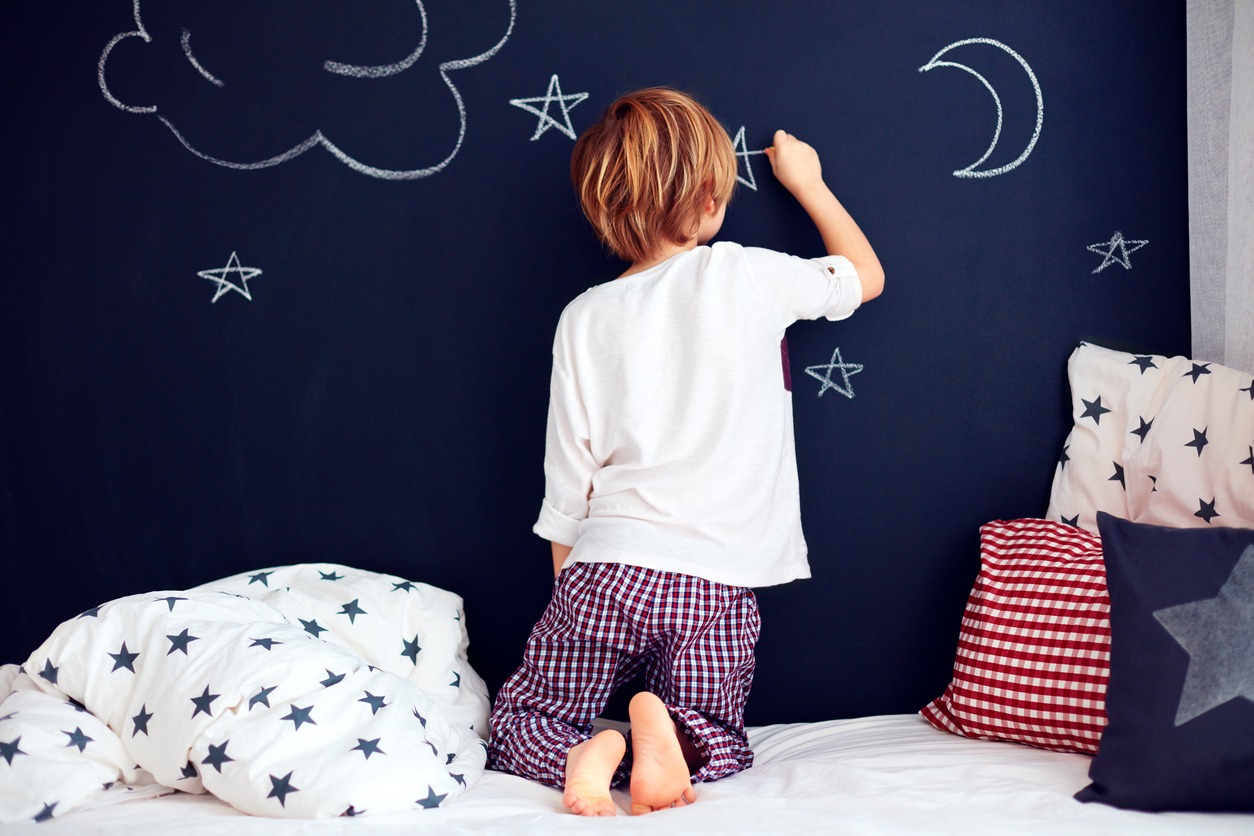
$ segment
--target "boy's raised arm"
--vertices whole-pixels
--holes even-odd
[[[857,271],[862,288],[862,302],[873,299],[883,291],[884,271],[871,245],[856,223],[824,182],[817,152],[811,146],[781,129],[774,134],[774,146],[765,150],[777,179],[797,200],[817,227],[829,255],[841,255],[849,259]]]

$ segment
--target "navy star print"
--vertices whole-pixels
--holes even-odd
[[[360,615],[369,614],[359,607],[359,598],[344,604],[342,610],[337,614],[347,615],[350,619],[350,623],[355,623],[356,616]]]
[[[125,642],[123,642],[120,650],[117,654],[110,653],[109,656],[114,659],[114,665],[111,672],[115,672],[124,668],[128,670],[132,673],[135,673],[134,662],[140,654],[139,653],[129,652]]]
[[[199,640],[199,637],[189,635],[189,629],[185,628],[179,635],[167,635],[166,637],[171,643],[171,647],[167,652],[167,656],[177,651],[181,651],[184,655],[188,655],[188,645],[193,641]]]
[[[313,725],[317,725],[310,715],[314,705],[301,708],[291,704],[289,715],[280,719],[293,721],[294,725],[294,731],[298,730],[302,724],[307,723]]]
[[[377,714],[380,709],[386,706],[383,696],[377,696],[368,691],[365,691],[365,697],[357,701],[369,704],[371,708],[372,714]]]
[[[285,799],[288,794],[298,792],[298,788],[291,785],[291,778],[293,773],[291,771],[281,778],[271,775],[269,777],[272,783],[272,789],[267,797],[270,798],[277,798],[281,806],[285,808]]]
[[[1111,410],[1102,406],[1101,401],[1101,396],[1098,396],[1093,402],[1081,399],[1086,408],[1080,419],[1092,418],[1097,425],[1100,425],[1100,419],[1102,415],[1111,412]]]
[[[81,754],[85,749],[87,744],[95,741],[82,732],[81,727],[77,727],[73,732],[62,731],[70,737],[70,742],[66,744],[66,748],[73,746],[77,747]]]
[[[433,789],[429,784],[427,797],[417,800],[416,803],[425,809],[430,809],[438,807],[443,800],[447,797],[447,794],[436,795]]]
[[[231,762],[235,760],[226,754],[226,750],[229,740],[225,740],[220,746],[209,745],[209,756],[201,762],[204,765],[209,765],[214,767],[220,775],[222,771],[221,767],[224,763]]]
[[[1203,375],[1208,375],[1212,373],[1209,368],[1210,363],[1198,363],[1194,362],[1190,371],[1185,373],[1184,377],[1191,377],[1194,384],[1196,384],[1199,378]]]
[[[362,751],[365,758],[367,761],[372,754],[386,754],[379,746],[381,738],[376,738],[372,740],[367,740],[358,738],[358,744],[349,751]]]
[[[249,581],[249,585],[255,583],[259,583],[263,586],[268,588],[268,577],[275,572],[272,571],[265,571],[267,572],[262,572],[251,575]]]
[[[250,698],[248,708],[251,711],[258,703],[268,708],[270,707],[268,699],[269,696],[278,686],[272,686],[267,688],[263,688],[255,695]]]
[[[219,698],[220,694],[210,694],[208,684],[200,697],[196,697],[190,698],[196,707],[192,715],[192,719],[202,712],[212,717],[211,705],[213,701]]]
[[[1199,499],[1199,511],[1193,515],[1202,519],[1208,524],[1212,524],[1213,518],[1221,516],[1215,509],[1216,499],[1212,498],[1210,502]]]
[[[143,732],[146,736],[149,734],[147,725],[154,715],[146,711],[146,702],[141,708],[141,712],[133,717],[131,719],[134,725],[132,737],[136,737],[138,733]]]
[[[13,762],[13,758],[17,755],[30,755],[19,748],[21,737],[20,736],[8,742],[0,742],[0,756],[11,766]]]
[[[1200,431],[1193,428],[1194,440],[1184,445],[1187,447],[1195,447],[1199,459],[1204,447],[1209,443],[1207,436],[1208,428],[1204,428]]]

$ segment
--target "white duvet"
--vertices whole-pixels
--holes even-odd
[[[337,565],[319,564],[282,567],[240,575],[190,590],[136,595],[108,602],[61,624],[23,665],[0,668],[0,823],[42,820],[115,800],[174,791],[212,794],[241,811],[260,816],[309,818],[434,808],[460,795],[483,775],[488,707],[487,688],[466,660],[467,637],[460,597],[435,587]]]

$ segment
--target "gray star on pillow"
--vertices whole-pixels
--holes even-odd
[[[1254,644],[1249,639],[1254,633],[1254,544],[1247,547],[1216,597],[1156,610],[1153,614],[1190,657],[1174,725],[1179,726],[1239,696],[1254,702]]]

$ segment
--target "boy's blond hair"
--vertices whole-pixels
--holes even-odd
[[[737,159],[728,133],[709,111],[685,93],[662,87],[642,90],[622,96],[578,139],[572,155],[571,174],[583,211],[603,242],[620,258],[635,263],[652,259],[667,242],[686,243],[697,231],[703,206],[711,196],[718,205],[731,199],[737,176]]]

